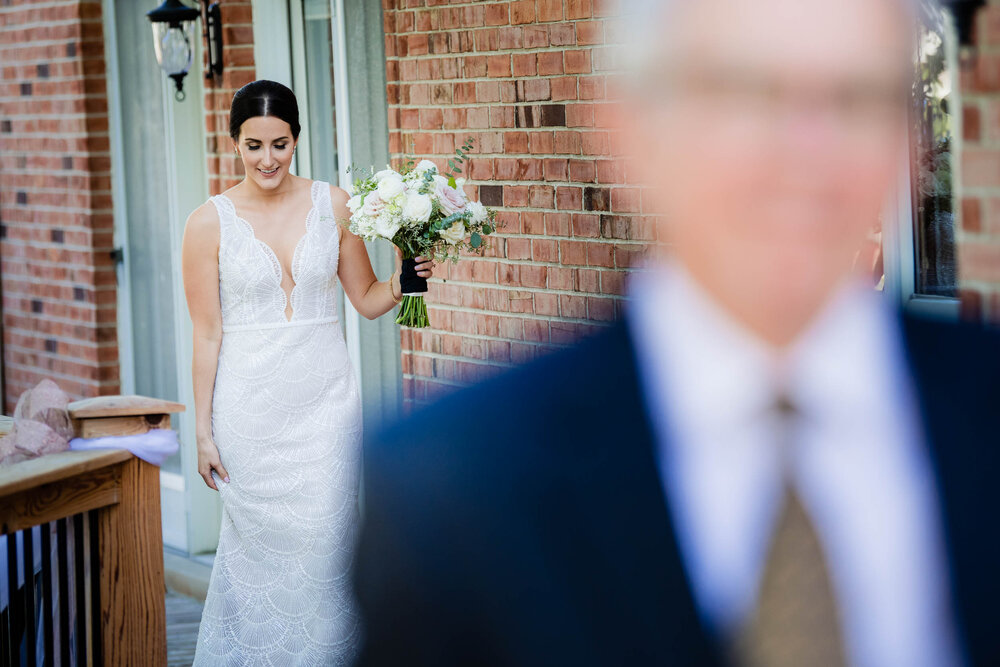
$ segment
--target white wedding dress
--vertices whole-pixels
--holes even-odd
[[[212,406],[212,433],[230,480],[228,484],[215,477],[223,507],[220,537],[199,633],[194,665],[350,665],[360,642],[360,625],[349,576],[356,533],[362,426],[359,392],[337,315],[336,293],[339,239],[327,182],[314,181],[311,190],[313,206],[307,217],[305,234],[295,247],[292,264],[291,320],[285,318],[286,294],[281,285],[283,270],[273,250],[256,237],[250,224],[237,216],[233,202],[223,194],[211,197],[220,217],[219,277],[223,332]]]

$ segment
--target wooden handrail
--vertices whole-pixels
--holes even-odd
[[[166,665],[165,587],[160,507],[159,468],[122,449],[61,452],[0,467],[0,533],[4,535],[90,510],[97,512],[99,555],[99,596],[102,661],[104,665]],[[184,411],[183,404],[138,396],[104,396],[70,403],[69,411],[77,437],[144,433],[153,428],[170,428],[170,413]]]

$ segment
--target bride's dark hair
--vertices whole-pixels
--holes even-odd
[[[230,134],[233,140],[237,140],[243,123],[250,118],[262,116],[271,116],[279,118],[289,124],[293,138],[297,139],[300,132],[299,112],[296,98],[292,90],[280,83],[269,80],[256,80],[243,86],[234,94],[230,114]]]

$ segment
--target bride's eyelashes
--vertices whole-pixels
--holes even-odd
[[[261,145],[249,145],[247,150],[254,151],[259,149]],[[287,144],[282,144],[280,145],[276,145],[273,147],[277,150],[284,150],[287,146]]]

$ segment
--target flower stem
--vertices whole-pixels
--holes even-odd
[[[404,295],[401,302],[400,311],[395,321],[398,325],[414,328],[425,328],[429,326],[429,321],[427,312],[426,303],[423,296],[418,296]]]

